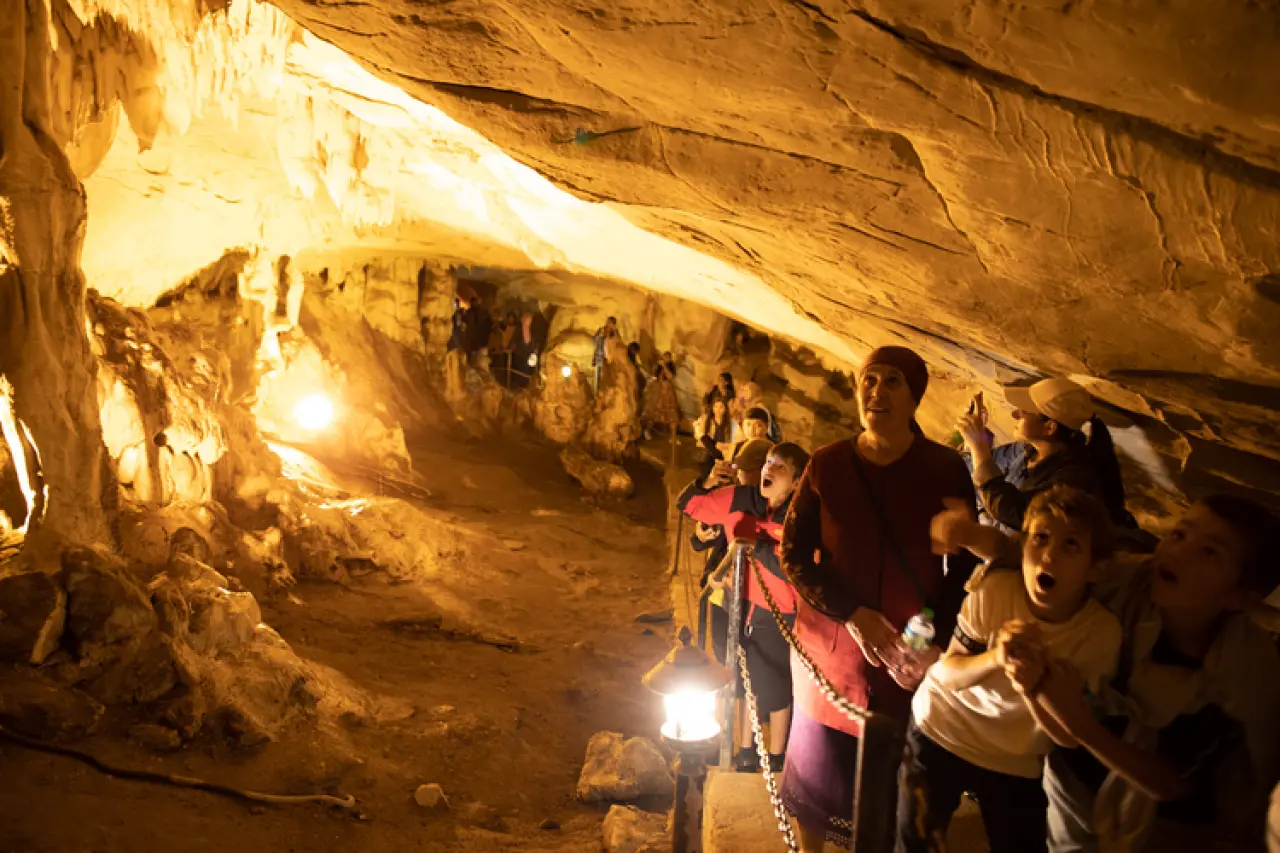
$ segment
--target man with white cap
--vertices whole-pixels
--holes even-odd
[[[1008,481],[993,457],[990,433],[986,429],[987,413],[980,400],[956,425],[973,459],[973,481],[988,515],[1005,528],[1020,531],[1027,506],[1036,494],[1058,484],[1070,485],[1102,498],[1116,523],[1129,526],[1133,523],[1125,510],[1123,485],[1109,430],[1096,416],[1094,402],[1086,389],[1066,378],[1049,378],[1028,387],[1007,387],[1004,392],[1017,424],[1014,438],[1029,445],[1027,472],[1016,485]]]

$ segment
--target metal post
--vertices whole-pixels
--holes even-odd
[[[698,751],[680,752],[675,764],[676,784],[674,811],[672,822],[672,853],[702,853],[703,794],[707,772],[706,762]]]
[[[677,460],[677,427],[674,425],[671,426],[671,455],[670,470],[674,471]]]
[[[740,644],[745,612],[743,604],[746,592],[747,570],[747,539],[734,539],[730,545],[732,562],[732,584],[729,592],[729,616],[726,641],[726,662],[736,662],[737,650]],[[723,704],[724,736],[720,745],[719,767],[728,768],[735,742],[736,678],[726,688]]]
[[[889,853],[893,849],[896,827],[897,771],[901,762],[904,742],[901,726],[893,718],[873,712],[864,722],[862,735],[858,742],[858,765],[853,808],[853,850],[857,853]]]

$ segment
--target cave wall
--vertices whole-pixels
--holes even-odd
[[[610,203],[636,223],[756,275],[805,315],[845,341],[849,362],[872,346],[903,341],[919,349],[938,373],[969,389],[1052,373],[1076,376],[1127,418],[1156,420],[1186,440],[1179,463],[1223,484],[1275,493],[1275,481],[1231,470],[1208,446],[1260,457],[1259,474],[1280,456],[1270,408],[1280,379],[1275,278],[1280,261],[1274,234],[1280,214],[1275,98],[1280,11],[1273,5],[1220,2],[1056,3],[825,2],[635,3],[606,8],[562,0],[509,5],[479,0],[399,17],[386,6],[332,9],[308,0],[283,0],[280,7],[384,77],[474,128],[580,197]],[[957,412],[949,393],[926,403],[926,419],[941,427]]]
[[[13,384],[15,413],[30,430],[40,456],[39,474],[49,498],[40,530],[50,535],[86,540],[105,536],[109,478],[103,464],[105,454],[98,422],[94,362],[84,328],[85,281],[78,267],[86,216],[84,191],[49,129],[49,43],[43,6],[23,0],[5,0],[0,7],[0,125],[0,328],[0,372]]]
[[[574,310],[562,313],[565,357],[574,360],[601,312],[586,302],[590,280],[625,280],[654,295],[635,307],[640,337],[679,341],[681,315],[740,319],[815,354],[818,368],[789,366],[789,388],[814,386],[792,418],[801,424],[824,394],[837,424],[846,418],[822,373],[848,371],[871,346],[904,342],[921,350],[935,372],[921,420],[932,435],[945,437],[971,391],[1046,373],[1068,373],[1093,389],[1153,479],[1189,493],[1224,486],[1275,495],[1280,451],[1273,415],[1279,378],[1276,226],[1280,216],[1270,50],[1280,29],[1274,9],[1213,3],[971,4],[958,8],[933,2],[625,6],[605,10],[546,0],[511,9],[482,0],[402,16],[387,3],[344,4],[111,0],[5,3],[3,77],[4,308],[0,368],[19,389],[17,405],[42,450],[59,526],[100,536],[117,491],[94,414],[98,384],[81,312],[85,283],[127,307],[143,307],[233,250],[293,256],[323,301],[302,312],[317,353],[323,311],[368,320],[337,348],[369,346],[401,377],[425,315],[429,341],[447,319],[447,266],[460,262],[510,270],[555,269]],[[390,292],[423,269],[379,269],[350,280],[359,308],[329,298],[320,273],[351,253],[439,260],[426,286]],[[687,401],[710,379],[714,358],[702,356],[683,389]],[[388,422],[418,406],[387,388]],[[1200,32],[1187,62],[1181,45]]]

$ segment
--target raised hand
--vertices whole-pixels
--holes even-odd
[[[930,524],[930,533],[933,552],[937,554],[954,554],[965,548],[969,541],[971,532],[978,526],[965,502],[957,498],[944,498],[945,509],[933,517]]]
[[[963,415],[957,422],[955,428],[963,439],[969,451],[975,455],[983,452],[990,453],[992,438],[986,427],[985,416],[977,413]]]

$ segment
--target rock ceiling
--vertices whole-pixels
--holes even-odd
[[[279,0],[279,9],[244,0],[217,9],[151,0],[101,0],[84,9],[58,1],[61,138],[86,185],[90,210],[84,262],[90,285],[140,304],[232,245],[256,242],[284,251],[353,242],[480,253],[501,263],[581,269],[689,297],[850,361],[871,346],[904,338],[964,383],[1052,372],[1086,377],[1098,394],[1134,416],[1176,457],[1197,454],[1227,479],[1280,482],[1280,445],[1271,414],[1280,400],[1280,136],[1280,12],[1270,4],[1190,0],[1003,2],[776,0],[611,2],[462,0]],[[112,110],[110,61],[118,63],[125,123]],[[155,236],[155,263],[138,264],[139,235]]]

